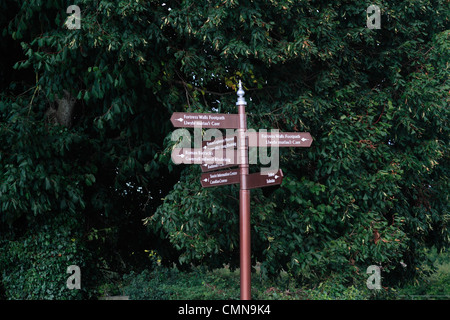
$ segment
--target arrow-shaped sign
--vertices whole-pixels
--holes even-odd
[[[199,165],[201,166],[201,171],[204,172],[214,171],[216,170],[223,169],[236,166],[239,164],[205,164],[207,163]]]
[[[172,161],[176,164],[180,164],[182,163],[187,164],[198,163],[202,164],[203,157],[209,157],[213,156],[213,152],[208,150],[209,151],[205,151],[203,150],[198,148],[194,149],[188,148],[174,148],[171,155]]]
[[[266,176],[266,174],[257,173],[249,174],[247,178],[247,186],[250,190],[251,189],[270,186],[274,185],[278,185],[282,183],[283,177],[283,173],[281,169],[277,170],[279,171],[269,172]]]
[[[210,128],[230,128],[235,129],[239,127],[239,118],[238,114],[230,114],[208,113],[192,113],[174,112],[170,119],[174,127],[182,127],[191,128],[195,127]]]
[[[310,147],[313,140],[309,132],[304,132],[248,132],[248,139],[250,147],[266,147],[264,146],[273,147]]]
[[[209,187],[240,183],[239,182],[240,180],[239,173],[239,169],[233,169],[231,170],[217,171],[209,173],[203,173],[200,180],[202,187]]]
[[[227,149],[223,149],[216,150],[197,148],[173,148],[171,155],[172,161],[176,164],[204,164],[228,166],[233,166],[238,164],[238,154],[237,150]]]
[[[218,149],[237,148],[237,136],[226,136],[221,138],[217,138],[211,141],[202,141],[202,148],[205,149]]]

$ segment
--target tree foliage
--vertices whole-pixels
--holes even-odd
[[[166,263],[205,264],[213,268],[226,263],[238,266],[238,198],[236,185],[202,190],[197,166],[174,166],[169,157],[172,149],[170,115],[174,111],[236,113],[236,84],[239,78],[245,84],[249,128],[310,132],[315,141],[309,149],[286,148],[280,151],[280,165],[286,177],[280,188],[252,191],[252,238],[253,262],[260,261],[266,274],[275,275],[284,268],[300,280],[322,280],[334,272],[349,280],[356,277],[372,264],[382,265],[385,276],[414,275],[424,247],[434,245],[440,248],[448,246],[448,112],[448,7],[444,1],[376,1],[372,3],[312,1],[128,1],[80,0],[81,30],[64,28],[69,1],[11,0],[1,4],[2,45],[6,63],[1,67],[0,126],[0,228],[3,240],[18,241],[47,228],[55,216],[78,216],[82,244],[97,255],[102,266],[123,269],[124,261],[145,260],[144,249],[155,248]],[[75,99],[71,122],[49,121],[49,111],[59,109],[63,100]],[[371,30],[366,27],[366,7],[376,3],[382,10],[381,30]],[[146,217],[147,234],[140,221]],[[399,261],[408,265],[405,273]]]
[[[250,127],[256,128],[311,132],[315,140],[310,149],[281,150],[280,162],[286,178],[280,189],[266,191],[252,191],[252,230],[253,260],[262,262],[263,271],[275,275],[283,268],[302,280],[324,279],[334,272],[345,278],[354,278],[372,264],[382,265],[384,275],[412,275],[421,257],[420,250],[425,245],[444,246],[448,244],[448,112],[447,11],[442,2],[377,3],[383,10],[381,31],[365,28],[365,6],[359,3],[285,2],[199,2],[185,1],[179,6],[175,4],[164,18],[161,28],[172,33],[171,49],[181,68],[176,73],[188,97],[186,110],[207,111],[213,108],[228,112],[236,112],[232,92],[239,77],[246,84]],[[199,169],[186,168],[182,178],[149,221],[181,251],[180,262],[203,263],[214,267],[226,262],[237,266],[238,230],[237,187],[223,187],[219,190],[202,190],[198,183]],[[406,273],[400,263],[408,265]]]

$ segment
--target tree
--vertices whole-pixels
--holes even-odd
[[[2,75],[0,106],[0,230],[4,248],[61,226],[61,217],[66,217],[66,248],[70,251],[72,238],[78,239],[87,265],[123,271],[146,262],[145,249],[157,249],[164,263],[205,264],[213,268],[228,262],[234,268],[238,262],[237,188],[233,186],[201,190],[197,166],[174,166],[170,160],[172,127],[168,119],[173,111],[235,113],[236,85],[238,78],[245,84],[249,125],[253,128],[311,132],[315,142],[308,150],[280,150],[280,163],[286,177],[282,187],[252,192],[252,244],[254,262],[261,261],[263,272],[276,276],[282,268],[301,280],[321,281],[334,273],[345,279],[354,279],[372,264],[382,265],[383,275],[405,275],[400,260],[407,264],[408,274],[413,275],[422,256],[421,249],[435,244],[439,249],[448,246],[448,82],[447,50],[448,10],[443,1],[388,2],[376,1],[382,12],[381,30],[366,29],[366,6],[357,2],[229,1],[126,1],[84,0],[77,3],[81,10],[81,30],[65,28],[67,1],[13,0],[1,4],[5,62],[0,71]],[[7,291],[13,287],[2,265],[2,281]],[[7,261],[14,253],[3,249],[0,261]],[[140,223],[146,217],[148,234]]]
[[[167,92],[160,84],[164,59],[159,59],[165,47],[154,35],[158,31],[153,23],[159,13],[151,10],[159,5],[150,2],[129,4],[110,1],[81,1],[83,22],[80,30],[65,29],[67,1],[9,1],[2,12],[3,36],[15,45],[1,47],[6,56],[18,59],[4,68],[11,75],[10,82],[5,81],[0,101],[0,138],[1,144],[0,181],[0,213],[2,237],[5,241],[21,243],[43,230],[58,230],[61,215],[72,222],[66,225],[68,233],[64,239],[70,248],[74,238],[93,255],[83,264],[93,269],[103,268],[124,272],[142,265],[149,260],[144,250],[156,245],[160,240],[153,241],[142,225],[141,219],[145,217],[145,210],[152,210],[160,203],[160,194],[165,192],[176,178],[168,175],[167,167],[161,168],[156,158],[170,126],[164,120],[169,114],[158,99],[158,91]],[[2,262],[7,263],[17,252],[4,251]],[[6,280],[8,267],[1,265],[2,273]],[[45,283],[49,278],[41,273],[39,280]],[[145,63],[144,55],[148,56],[152,63]],[[29,281],[25,279],[7,278],[13,281]],[[58,271],[65,276],[65,266]],[[38,246],[32,254],[44,249]],[[6,290],[15,287],[5,283]],[[15,296],[9,291],[6,296]]]
[[[169,51],[179,64],[174,81],[183,85],[187,99],[187,111],[220,111],[236,113],[234,90],[238,77],[246,86],[250,127],[257,129],[275,128],[284,131],[309,131],[314,138],[313,146],[307,150],[280,150],[280,163],[286,177],[281,187],[275,190],[252,191],[252,230],[253,262],[261,261],[263,272],[276,276],[282,268],[303,281],[320,281],[336,274],[343,280],[357,279],[371,264],[381,265],[386,283],[398,281],[417,274],[416,268],[423,259],[421,248],[434,245],[441,249],[448,245],[448,107],[448,67],[445,61],[448,32],[447,10],[440,1],[395,2],[375,2],[382,9],[381,30],[366,29],[366,6],[355,2],[281,2],[184,1],[180,4],[167,3],[171,10],[163,17],[161,28],[172,36]],[[225,263],[237,266],[238,245],[237,190],[235,186],[201,190],[198,182],[199,170],[191,166],[183,171],[181,180],[166,197],[164,203],[146,222],[169,239],[181,253],[179,261],[218,267]]]

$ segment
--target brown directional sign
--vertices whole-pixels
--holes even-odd
[[[238,157],[237,150],[226,149],[222,150],[214,150],[198,148],[174,148],[171,155],[172,161],[176,164],[208,164],[233,165],[238,165]]]
[[[249,189],[264,187],[281,184],[283,179],[283,173],[281,169],[277,171],[271,172],[266,175],[266,174],[257,173],[249,174],[247,178],[247,185]]]
[[[310,147],[312,143],[312,138],[309,132],[305,132],[248,132],[248,139],[250,147],[262,147],[266,146],[271,147]]]
[[[217,171],[208,173],[203,173],[201,176],[201,183],[202,187],[211,187],[231,184],[235,184],[240,182],[239,169],[234,169],[230,170]]]
[[[207,163],[199,165],[201,166],[201,168],[202,172],[206,172],[218,170],[231,167],[237,166],[239,164],[205,164]]]
[[[202,148],[205,149],[213,149],[213,150],[217,149],[236,148],[237,146],[237,136],[226,136],[221,138],[217,138],[211,141],[203,141],[202,144]]]
[[[212,128],[230,128],[235,129],[239,127],[239,114],[230,114],[208,113],[192,113],[174,112],[170,119],[174,127],[182,127],[191,128],[195,127]]]

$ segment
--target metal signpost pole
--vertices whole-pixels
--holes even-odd
[[[238,107],[239,122],[238,135],[238,145],[239,165],[240,181],[239,204],[240,216],[239,220],[240,224],[240,274],[241,296],[241,300],[251,300],[251,257],[250,214],[250,191],[247,185],[247,179],[249,171],[248,156],[248,146],[246,137],[247,125],[245,110],[246,102],[244,96],[245,93],[242,87],[241,81],[239,81],[239,88],[237,92],[238,98],[236,104]]]

